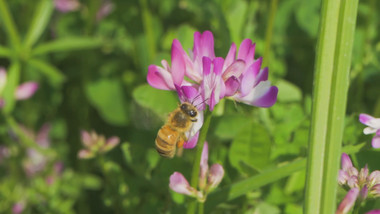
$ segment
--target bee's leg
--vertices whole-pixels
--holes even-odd
[[[187,140],[187,138],[184,134],[180,134],[179,139],[177,144],[177,148],[182,148],[184,144]]]

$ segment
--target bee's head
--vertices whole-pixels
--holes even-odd
[[[181,110],[188,115],[193,118],[197,116],[197,112],[196,108],[192,105],[188,103],[184,103],[180,105]]]

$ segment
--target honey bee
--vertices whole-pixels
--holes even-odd
[[[198,113],[197,108],[192,104],[188,102],[184,102],[177,107],[174,111],[170,113],[166,124],[162,126],[158,132],[155,142],[156,148],[159,154],[163,157],[169,158],[173,158],[176,151],[176,147],[181,148],[186,140],[187,142],[187,137],[185,133],[190,130],[194,122],[198,122],[196,117]]]

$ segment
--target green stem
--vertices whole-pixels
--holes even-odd
[[[266,66],[269,64],[269,58],[272,38],[273,32],[273,28],[276,12],[277,10],[278,0],[271,0],[270,8],[270,12],[266,30],[265,42],[265,46],[263,58],[263,65]]]
[[[315,72],[315,78],[311,129],[309,138],[310,142],[306,182],[305,213],[334,213],[336,208],[337,177],[341,152],[341,145],[343,133],[350,68],[357,7],[358,0],[347,0],[343,1],[333,0],[324,0],[322,3],[322,9],[319,41],[318,41]]]
[[[206,139],[207,134],[211,120],[212,114],[209,110],[205,110],[204,118],[204,122],[202,128],[201,128],[198,140],[197,145],[196,153],[193,165],[191,180],[190,184],[193,188],[197,189],[199,178],[200,164],[203,147]],[[195,213],[197,202],[196,200],[193,200],[189,205],[187,212],[189,214]]]
[[[20,49],[21,45],[21,41],[17,30],[12,17],[9,11],[7,3],[4,0],[0,0],[0,16],[5,27],[5,29],[8,35],[8,39],[10,40],[11,44],[16,51]]]

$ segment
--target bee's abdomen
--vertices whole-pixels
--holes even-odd
[[[167,125],[164,125],[159,131],[155,140],[156,148],[159,154],[164,157],[170,158],[174,157],[176,146],[179,136],[178,132],[174,130]]]

